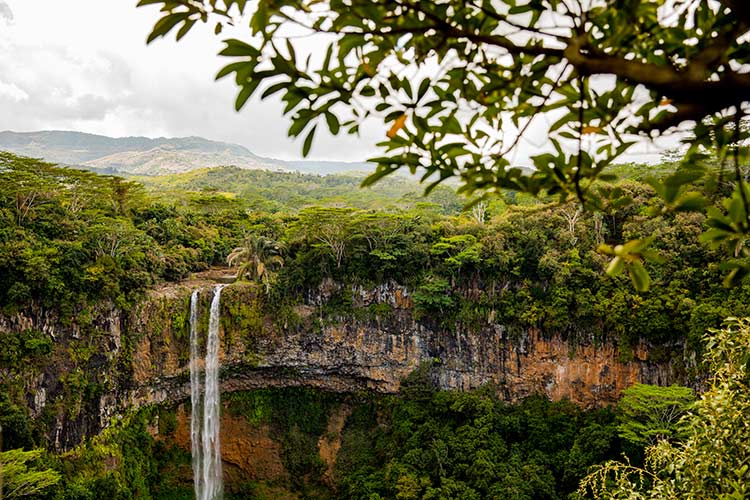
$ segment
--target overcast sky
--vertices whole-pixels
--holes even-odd
[[[279,101],[250,101],[239,114],[234,111],[235,87],[230,78],[216,82],[214,76],[223,63],[217,55],[221,45],[208,26],[198,26],[178,44],[172,35],[146,46],[145,39],[159,16],[157,7],[135,8],[136,0],[0,0],[0,130],[29,131],[54,129],[79,131],[114,136],[180,137],[193,135],[244,145],[258,155],[290,160],[301,158],[301,141],[292,141],[286,136],[287,122],[282,115]],[[361,161],[378,153],[374,145],[383,137],[382,123],[363,128],[362,137],[341,136],[334,138],[318,133],[310,158],[324,160]],[[536,142],[533,137],[522,145],[514,163],[523,164],[545,143],[545,137]],[[629,155],[628,160],[646,160],[658,157],[653,147],[648,147],[649,154]]]
[[[257,154],[283,159],[301,159],[301,142],[287,139],[287,120],[282,118],[280,102],[249,102],[239,114],[234,111],[235,88],[231,79],[214,82],[214,76],[223,63],[217,54],[222,45],[207,26],[198,26],[178,44],[171,36],[146,46],[145,40],[158,15],[158,8],[135,8],[136,0],[0,0],[0,130],[27,131],[55,129],[80,131],[115,136],[171,137],[197,135],[211,139],[242,144]],[[379,139],[379,130],[364,129],[362,139],[341,136],[333,138],[318,134],[310,158],[360,162],[376,153],[374,145]]]

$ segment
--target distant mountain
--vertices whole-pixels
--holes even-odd
[[[184,172],[212,166],[234,166],[244,169],[260,169],[294,171],[319,174],[325,174],[359,170],[370,170],[371,166],[366,163],[303,161],[289,162],[257,156],[244,147],[239,145],[209,140],[200,137],[166,138],[128,137],[119,138],[69,131],[45,131],[21,133],[3,130],[0,134],[0,149],[27,156],[42,158],[50,162],[82,167],[104,172],[143,175],[157,175]]]

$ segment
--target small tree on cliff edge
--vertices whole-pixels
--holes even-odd
[[[695,399],[692,389],[675,385],[667,387],[642,384],[636,384],[623,391],[622,396],[617,406],[619,424],[618,431],[620,437],[639,446],[653,445],[664,439],[669,440],[683,436],[685,430],[680,425],[680,420],[690,407]]]
[[[161,5],[162,15],[148,38],[149,42],[176,29],[178,41],[199,21],[212,24],[218,36],[226,25],[249,22],[247,40],[227,39],[221,55],[234,59],[217,76],[233,75],[239,90],[235,104],[238,111],[255,92],[263,98],[279,93],[291,122],[289,136],[304,136],[303,154],[308,154],[318,128],[326,126],[332,134],[357,133],[363,120],[375,117],[384,121],[383,156],[372,159],[378,168],[364,183],[369,184],[404,167],[423,176],[428,191],[449,177],[459,177],[463,194],[490,193],[505,189],[577,199],[587,207],[606,211],[614,202],[607,190],[597,191],[595,181],[610,179],[605,169],[640,137],[655,135],[685,124],[692,135],[687,159],[673,175],[653,186],[664,201],[662,212],[703,209],[707,200],[687,187],[707,176],[709,186],[719,186],[731,176],[723,173],[725,162],[732,166],[735,191],[729,201],[710,212],[708,242],[740,249],[736,259],[727,264],[731,283],[750,273],[750,252],[741,243],[750,233],[750,199],[742,166],[745,155],[738,146],[746,135],[739,126],[747,111],[750,94],[750,46],[745,42],[750,25],[750,3],[740,0],[392,0],[259,0],[140,0],[139,5]],[[602,250],[614,257],[608,272],[615,274],[627,268],[638,289],[648,288],[649,280],[641,262],[648,256],[647,240]],[[531,158],[536,170],[526,175],[510,161],[522,140],[531,135],[550,138],[550,149]],[[290,38],[321,33],[329,40],[325,55],[299,56]],[[704,152],[715,151],[709,169]]]
[[[582,482],[579,491],[581,498],[592,495],[597,499],[738,499],[750,498],[750,426],[746,425],[750,407],[750,319],[730,319],[725,329],[710,331],[706,338],[706,359],[712,376],[709,389],[686,415],[683,420],[686,436],[682,442],[674,443],[664,440],[647,448],[645,468],[635,467],[627,463],[611,461],[595,468]]]

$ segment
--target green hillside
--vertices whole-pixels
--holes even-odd
[[[408,209],[424,203],[434,204],[436,209],[443,214],[458,214],[467,202],[447,186],[440,186],[426,197],[422,196],[423,188],[413,178],[399,177],[387,178],[370,188],[360,189],[360,185],[366,174],[356,173],[323,176],[293,172],[283,172],[263,170],[246,170],[234,167],[202,168],[185,173],[151,177],[147,176],[131,177],[141,183],[157,197],[166,200],[181,200],[185,202],[212,195],[222,195],[232,200],[239,206],[253,210],[270,212],[295,211],[310,205],[346,206],[364,209]]]

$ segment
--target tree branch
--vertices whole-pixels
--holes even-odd
[[[585,202],[584,196],[580,184],[581,179],[583,142],[584,116],[584,104],[585,100],[584,87],[584,81],[583,76],[579,74],[578,78],[580,98],[579,103],[578,118],[579,122],[578,153],[576,161],[576,170],[574,174],[574,183],[577,197],[582,206]]]

